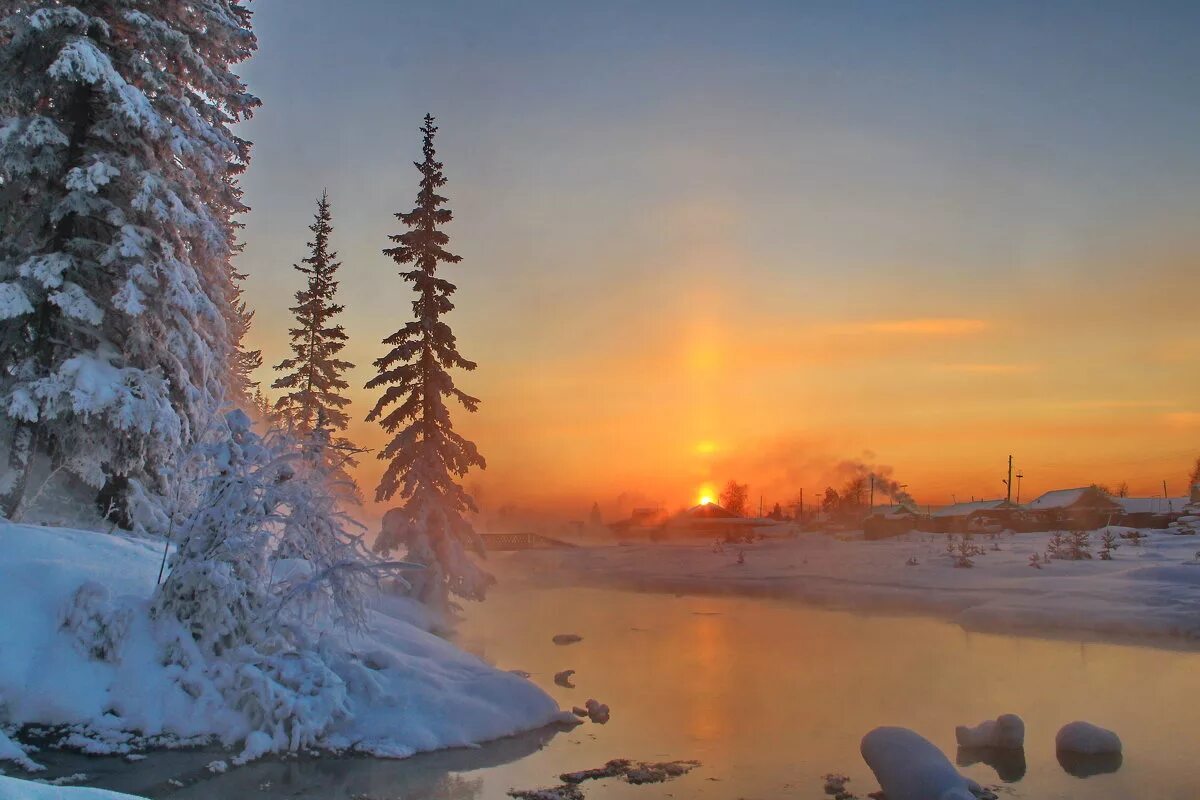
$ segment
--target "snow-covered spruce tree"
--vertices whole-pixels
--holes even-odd
[[[347,469],[356,465],[353,455],[357,448],[343,434],[349,419],[344,409],[351,401],[342,393],[350,386],[342,376],[353,364],[337,357],[344,347],[348,338],[342,325],[333,322],[345,308],[335,302],[339,283],[335,276],[340,266],[336,253],[329,249],[332,216],[327,193],[323,192],[318,201],[314,222],[309,228],[314,237],[308,244],[311,254],[293,267],[307,277],[306,286],[295,293],[296,305],[290,309],[295,316],[296,326],[290,329],[292,356],[278,364],[275,369],[285,373],[272,384],[272,388],[284,391],[275,404],[276,415],[302,439],[321,426],[333,434],[324,449],[338,467],[333,476],[335,484],[344,489],[343,497],[357,499],[359,493]]]
[[[245,210],[237,180],[249,158],[249,145],[229,130],[259,104],[231,69],[257,47],[242,0],[9,0],[0,38],[0,369],[0,414],[12,442],[0,498],[0,513],[19,516],[30,493],[30,473],[47,459],[99,491],[97,500],[129,523],[128,500],[166,494],[166,464],[208,424],[222,402],[240,400],[246,364],[239,342],[249,322],[231,259],[238,249],[234,215]]]
[[[480,401],[456,388],[449,369],[473,370],[476,365],[459,355],[454,334],[441,317],[453,309],[450,297],[457,287],[437,275],[439,265],[462,260],[445,249],[450,239],[441,228],[453,217],[438,189],[447,183],[434,150],[435,118],[426,114],[423,127],[423,160],[415,164],[421,175],[416,205],[411,212],[395,215],[409,230],[390,237],[396,246],[382,251],[400,265],[412,265],[399,275],[413,286],[418,298],[413,301],[414,319],[383,341],[392,348],[374,363],[379,373],[365,386],[385,389],[366,420],[377,421],[392,437],[377,457],[389,462],[375,492],[379,503],[399,495],[403,505],[388,512],[375,547],[383,553],[404,545],[408,560],[427,566],[413,577],[414,594],[425,603],[443,611],[452,608],[449,593],[468,599],[482,599],[492,578],[470,559],[468,549],[483,555],[482,543],[464,514],[477,511],[473,500],[458,482],[472,467],[486,467],[475,445],[454,431],[445,398],[454,398],[472,413]]]

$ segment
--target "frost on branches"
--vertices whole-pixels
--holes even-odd
[[[289,330],[293,355],[274,368],[285,373],[273,383],[272,388],[285,390],[274,406],[275,415],[302,437],[322,427],[341,435],[349,420],[344,408],[351,402],[342,392],[350,386],[342,376],[354,364],[338,358],[348,338],[342,325],[333,322],[345,308],[335,302],[338,285],[336,274],[340,265],[336,253],[329,250],[332,216],[327,194],[323,193],[318,202],[314,223],[309,227],[314,239],[308,243],[310,255],[293,267],[307,277],[306,287],[295,294],[296,305],[291,308],[297,325]],[[337,483],[344,488],[347,499],[358,500],[358,491],[347,470],[356,465],[353,455],[358,449],[344,436],[333,436],[322,449],[336,457]]]
[[[445,399],[452,398],[473,413],[480,402],[456,388],[449,369],[473,370],[476,365],[458,354],[454,334],[441,317],[454,308],[449,298],[457,287],[436,275],[438,265],[462,260],[444,249],[450,239],[440,228],[451,220],[453,212],[441,206],[447,201],[436,191],[447,182],[435,157],[433,116],[426,115],[423,128],[423,161],[415,163],[422,177],[414,210],[395,215],[409,230],[390,238],[397,246],[382,251],[398,264],[412,266],[399,274],[415,289],[414,319],[383,341],[393,349],[375,362],[379,374],[367,383],[367,388],[385,388],[366,420],[379,422],[392,437],[378,457],[389,462],[375,493],[381,503],[399,494],[403,505],[387,512],[376,548],[385,552],[404,545],[408,560],[427,566],[412,579],[416,597],[441,611],[450,609],[449,593],[468,599],[482,599],[492,578],[469,558],[468,549],[483,555],[482,542],[463,514],[476,511],[475,503],[458,482],[471,468],[486,466],[475,445],[454,431]]]
[[[286,434],[257,435],[243,411],[227,414],[229,435],[222,443],[209,446],[206,461],[216,469],[197,509],[180,532],[168,576],[155,595],[153,610],[155,617],[178,632],[166,649],[166,663],[176,665],[181,674],[201,668],[222,695],[223,705],[243,712],[271,742],[270,749],[294,749],[313,745],[329,729],[349,714],[346,685],[330,666],[338,658],[325,641],[324,630],[364,627],[369,593],[377,589],[380,577],[412,565],[375,559],[336,507],[321,450],[329,435],[322,430],[299,446]]]
[[[249,160],[249,144],[231,133],[230,125],[250,115],[258,103],[230,67],[248,57],[257,45],[241,0],[112,0],[106,3],[11,0],[0,30],[0,366],[0,436],[11,437],[10,456],[0,490],[0,514],[19,518],[32,496],[30,476],[39,461],[70,474],[97,491],[97,502],[121,524],[148,523],[137,506],[168,493],[166,465],[209,424],[223,401],[239,401],[256,354],[241,351],[240,340],[250,322],[230,258],[237,252],[235,214],[245,210],[237,179]]]

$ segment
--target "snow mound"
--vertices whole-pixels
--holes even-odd
[[[1087,755],[1121,754],[1122,744],[1116,733],[1085,721],[1075,721],[1063,726],[1056,736],[1055,742],[1057,751]]]
[[[860,748],[862,756],[874,774],[888,800],[975,800],[979,797],[988,796],[978,784],[964,777],[937,747],[914,731],[900,727],[878,727],[864,736]]]
[[[449,747],[467,746],[545,726],[564,717],[553,700],[533,683],[490,666],[407,620],[386,614],[387,603],[368,613],[368,630],[362,633],[319,625],[313,632],[321,641],[317,651],[303,655],[283,652],[271,655],[279,664],[273,673],[247,668],[231,676],[224,661],[201,658],[176,620],[151,616],[151,600],[163,554],[163,542],[68,529],[0,523],[0,728],[36,724],[62,731],[57,745],[93,753],[124,754],[148,747],[215,741],[233,750],[235,763],[296,747],[287,730],[263,729],[264,709],[281,710],[290,727],[305,725],[305,747],[397,757]],[[232,708],[220,691],[221,682],[244,681],[257,704]],[[298,679],[314,673],[325,677],[322,687]],[[337,714],[324,713],[327,695],[336,699]],[[174,647],[176,658],[163,658]]]
[[[1025,731],[1023,720],[1015,714],[1004,714],[993,720],[987,720],[974,727],[958,726],[955,731],[957,743],[960,747],[971,748],[983,748],[987,747],[1011,749],[1023,748]]]
[[[145,800],[132,795],[97,789],[80,787],[65,787],[16,779],[0,775],[0,800]]]

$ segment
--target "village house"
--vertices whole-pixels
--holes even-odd
[[[918,523],[924,516],[919,509],[910,503],[902,503],[889,506],[882,506],[874,508],[863,521],[864,538],[868,540],[876,540],[901,535],[918,528]]]
[[[958,503],[939,508],[933,511],[923,520],[919,529],[923,531],[945,533],[980,533],[997,532],[1005,529],[1022,530],[1026,523],[1024,511],[1021,507],[1007,500],[998,499]]]
[[[1184,511],[1190,501],[1190,497],[1141,497],[1137,498],[1125,497],[1114,497],[1122,511],[1115,524],[1131,527],[1148,528],[1165,528]]]
[[[1124,513],[1123,506],[1096,486],[1089,486],[1047,492],[1027,505],[1028,516],[1032,530],[1093,530],[1116,522]]]

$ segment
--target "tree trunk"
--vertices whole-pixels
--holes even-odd
[[[0,498],[0,514],[12,521],[17,521],[17,516],[25,495],[33,465],[36,446],[36,432],[33,424],[18,421],[13,429],[12,442],[9,458],[10,484]]]
[[[103,518],[124,530],[132,530],[132,521],[129,511],[128,489],[129,483],[127,476],[114,474],[108,476],[104,485],[99,491],[95,499],[96,504]]]

